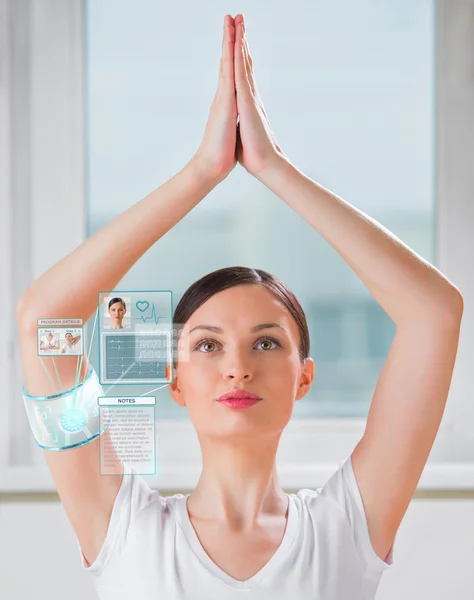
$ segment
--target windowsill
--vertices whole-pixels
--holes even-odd
[[[439,463],[427,464],[420,480],[416,491],[474,491],[474,463]],[[55,493],[56,489],[50,472],[47,467],[35,466],[37,467],[10,467],[2,469],[0,480],[0,493]],[[282,465],[278,467],[279,478],[282,488],[294,490],[305,488],[316,489],[322,486],[337,469],[337,464],[320,463],[308,464],[298,466]],[[163,492],[174,490],[189,490],[194,488],[198,480],[201,468],[200,464],[187,466],[161,468],[159,476],[144,476],[150,486]]]
[[[322,486],[337,469],[338,463],[349,456],[363,435],[366,424],[366,419],[318,419],[290,420],[279,442],[277,461],[280,485],[285,489],[315,489]],[[197,434],[189,419],[171,420],[156,420],[155,439],[156,475],[144,475],[150,486],[164,492],[177,489],[190,490],[196,486],[201,472],[202,460]],[[449,419],[443,421],[432,452],[416,490],[474,490],[474,462],[451,462],[442,458],[451,432]],[[30,466],[1,466],[0,471],[0,492],[44,493],[57,491],[44,456],[44,451],[35,445],[35,463]]]

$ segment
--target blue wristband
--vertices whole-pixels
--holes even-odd
[[[42,449],[60,451],[76,448],[91,442],[102,434],[110,424],[110,416],[107,408],[98,409],[97,398],[104,395],[103,389],[92,366],[89,373],[82,383],[71,389],[61,393],[49,396],[33,396],[27,393],[23,386],[23,398],[30,425],[37,443]],[[104,427],[100,429],[101,416],[107,420]]]

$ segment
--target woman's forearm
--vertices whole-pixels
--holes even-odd
[[[86,322],[97,309],[97,292],[112,290],[142,255],[158,240],[187,214],[214,188],[218,181],[209,176],[195,160],[191,160],[180,172],[134,205],[112,220],[33,282],[20,299],[17,309],[20,325],[36,326],[36,318],[81,318]]]
[[[392,233],[370,217],[316,183],[284,158],[275,162],[273,166],[257,176],[259,180],[281,198],[326,239],[355,272],[396,325],[426,318],[439,318],[446,314],[448,318],[462,311],[462,299],[456,287],[437,269],[418,255]]]

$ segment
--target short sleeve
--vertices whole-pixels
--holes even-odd
[[[158,492],[152,489],[142,477],[136,473],[135,469],[128,464],[124,462],[124,471],[121,484],[114,503],[106,536],[102,547],[95,561],[90,566],[84,557],[77,535],[75,537],[81,560],[82,569],[97,576],[102,572],[114,554],[120,553],[125,544],[127,534],[134,517],[147,505],[151,502]]]
[[[366,576],[372,579],[379,579],[382,573],[393,565],[393,555],[395,539],[390,549],[385,561],[377,555],[371,543],[364,506],[353,468],[351,455],[346,460],[340,463],[339,467],[322,488],[321,495],[331,498],[341,507],[348,520],[354,536],[354,540],[364,564]]]

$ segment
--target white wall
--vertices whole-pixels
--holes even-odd
[[[394,563],[391,569],[383,575],[376,600],[445,600],[450,597],[459,600],[473,600],[474,593],[474,498],[462,499],[413,499],[398,532],[394,553]],[[5,600],[65,600],[97,600],[88,572],[82,571],[78,550],[72,529],[59,501],[6,501],[4,497],[0,502],[0,599]]]

